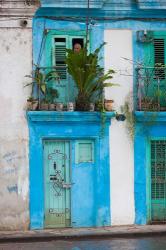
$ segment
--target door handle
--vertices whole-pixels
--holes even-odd
[[[71,188],[74,183],[66,183],[62,182],[62,188],[66,188],[67,189]]]

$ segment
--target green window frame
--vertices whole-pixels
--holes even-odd
[[[66,64],[65,63],[66,49],[72,49],[74,44],[74,43],[78,42],[82,43],[82,47],[85,43],[86,35],[86,31],[60,31],[50,30],[47,34],[46,44],[45,57],[46,58],[45,63],[45,67],[49,69],[53,69],[52,68],[56,69],[59,74],[60,78],[60,84],[56,86],[56,90],[57,89],[59,93],[59,98],[58,96],[57,102],[61,102],[65,104],[68,102],[74,102],[77,94],[77,89],[74,82],[71,77],[67,72]]]
[[[76,151],[75,158],[75,162],[76,164],[85,163],[94,163],[94,141],[92,140],[80,140],[76,141],[76,145],[75,143],[76,148],[75,153]]]

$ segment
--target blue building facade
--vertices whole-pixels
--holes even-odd
[[[87,25],[88,20],[88,28],[89,50],[92,51],[101,45],[104,40],[104,31],[109,30],[131,30],[132,36],[133,56],[132,60],[133,68],[133,86],[135,127],[134,142],[134,191],[135,219],[134,223],[141,224],[158,221],[164,221],[166,216],[165,197],[166,139],[166,133],[165,124],[166,120],[165,103],[165,97],[161,97],[162,103],[157,102],[164,109],[151,110],[144,110],[141,102],[144,97],[152,98],[154,91],[165,91],[165,64],[166,42],[165,38],[166,34],[166,5],[160,1],[136,1],[132,0],[120,1],[106,1],[98,0],[90,1],[89,5],[84,1],[79,1],[79,5],[76,1],[63,1],[56,3],[52,0],[47,1],[43,0],[33,19],[33,64],[45,69],[51,67],[55,64],[58,65],[58,61],[51,59],[60,45],[61,49],[72,48],[76,41],[85,45]],[[100,114],[96,112],[64,112],[32,111],[27,113],[30,135],[30,228],[37,229],[55,227],[65,227],[104,226],[111,225],[111,201],[110,197],[111,187],[110,178],[111,174],[109,138],[111,131],[110,121],[114,113],[106,114],[105,134],[102,138],[100,134],[101,126]],[[68,88],[63,81],[64,87],[61,91],[66,102],[72,101],[74,87]],[[145,97],[146,77],[149,73],[154,87],[149,89],[149,93]],[[63,171],[63,165],[69,165],[69,172]],[[105,64],[104,51],[103,49],[101,64]],[[51,184],[46,183],[48,178]],[[155,70],[157,64],[159,69]],[[163,89],[159,89],[161,84]],[[63,155],[61,160],[59,155]]]

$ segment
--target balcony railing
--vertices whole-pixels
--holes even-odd
[[[136,109],[138,110],[159,111],[166,111],[166,66],[161,66],[157,67],[138,67],[136,68],[137,88],[137,98]]]

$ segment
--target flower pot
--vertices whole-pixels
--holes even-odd
[[[166,107],[162,106],[160,107],[160,111],[166,111]]]
[[[41,103],[40,105],[40,109],[43,110],[48,110],[49,108],[49,104],[47,103]]]
[[[63,109],[63,103],[56,103],[56,111],[62,111]]]
[[[50,103],[49,106],[49,110],[55,110],[55,104],[54,103]]]
[[[141,109],[139,110],[146,111],[159,111],[160,109],[160,104],[158,104],[158,103],[151,100],[141,100]]]
[[[69,112],[74,111],[75,104],[72,102],[68,102],[67,105],[67,111],[71,111]]]
[[[113,105],[114,101],[112,100],[104,100],[104,106],[106,111],[112,111],[113,109]]]
[[[36,100],[27,100],[27,110],[36,110],[38,106],[38,101]]]

